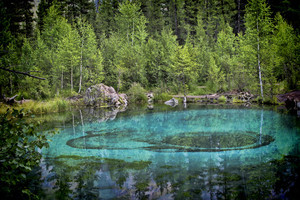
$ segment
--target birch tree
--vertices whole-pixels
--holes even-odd
[[[260,90],[261,96],[264,100],[263,69],[264,67],[267,68],[267,63],[266,61],[267,53],[266,49],[268,49],[270,44],[269,43],[270,37],[272,30],[271,11],[265,0],[250,0],[246,8],[245,21],[246,33],[246,37],[248,41],[252,44],[252,47],[256,49],[256,55],[258,74]]]

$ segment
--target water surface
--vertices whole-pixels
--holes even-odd
[[[299,186],[299,127],[299,119],[294,116],[277,112],[272,109],[254,108],[221,105],[207,106],[189,104],[187,109],[180,105],[174,108],[165,106],[155,106],[153,111],[143,107],[129,109],[123,112],[87,109],[73,111],[66,120],[67,121],[51,139],[50,148],[43,149],[42,176],[42,186],[46,198],[56,198],[69,197],[73,199],[258,199],[270,199],[281,198],[292,199],[297,193],[296,187]]]

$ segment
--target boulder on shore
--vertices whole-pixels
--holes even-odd
[[[171,105],[169,106],[176,107],[174,106],[178,105],[178,100],[174,98],[171,99],[165,102],[166,105]]]
[[[94,106],[98,107],[103,106],[113,106],[118,107],[123,106],[127,106],[127,95],[125,94],[118,94],[113,87],[110,87],[103,84],[98,84],[92,86],[88,88],[87,89],[84,96],[84,101],[85,105],[90,106]]]

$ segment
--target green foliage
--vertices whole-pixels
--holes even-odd
[[[202,95],[211,93],[213,91],[211,91],[205,86],[195,86],[197,87],[193,87],[191,90],[190,94],[193,95]]]
[[[27,174],[35,167],[39,164],[41,158],[41,154],[36,150],[48,146],[47,140],[45,136],[36,132],[36,128],[38,124],[26,124],[25,117],[26,113],[21,110],[19,111],[14,109],[12,110],[8,109],[6,113],[0,115],[0,149],[1,147],[0,160],[1,163],[0,168],[0,173],[1,193],[3,192],[8,198],[11,194],[25,198],[35,197],[33,196],[35,195],[31,193],[27,184],[26,183]]]
[[[273,39],[274,51],[276,52],[276,56],[274,56],[275,63],[274,64],[275,66],[274,73],[278,80],[287,80],[288,86],[289,88],[294,89],[297,87],[297,79],[300,77],[299,70],[296,69],[300,62],[299,56],[297,56],[297,51],[299,55],[300,46],[299,39],[294,32],[293,27],[286,22],[278,12],[275,18],[275,33]]]
[[[147,101],[146,90],[138,83],[133,83],[129,89],[127,93],[129,97],[129,101],[131,102],[142,103],[146,103]]]
[[[173,97],[167,93],[163,92],[160,92],[158,91],[154,93],[154,96],[153,101],[156,102],[164,102],[169,100]]]
[[[11,109],[22,110],[36,114],[42,114],[49,113],[60,112],[68,110],[70,107],[71,106],[69,101],[66,100],[61,98],[56,98],[52,99],[48,99],[47,101],[38,101],[32,100],[26,101],[21,104],[15,105],[16,106],[1,105],[0,109],[0,113],[5,113],[8,108]]]
[[[226,97],[222,95],[222,97],[221,95],[218,99],[218,102],[225,103],[227,99]]]
[[[232,0],[216,1],[212,0],[202,1],[182,0],[170,1],[157,0],[149,1],[124,1],[110,0],[96,1],[94,6],[92,1],[60,1],[44,0],[40,1],[37,14],[37,25],[32,36],[31,31],[31,0],[18,4],[6,2],[1,2],[1,29],[0,64],[2,68],[24,72],[41,77],[46,78],[46,81],[40,81],[5,71],[0,74],[0,83],[3,93],[8,96],[19,94],[27,98],[36,99],[45,99],[57,96],[65,96],[68,89],[70,95],[75,91],[80,93],[92,85],[102,83],[112,86],[119,91],[127,91],[135,81],[148,88],[160,87],[164,91],[176,93],[203,94],[207,92],[215,92],[237,90],[247,90],[254,94],[259,94],[272,97],[279,92],[285,92],[299,87],[299,58],[300,40],[293,28],[279,13],[274,16],[266,0],[251,0],[246,4],[245,12],[241,12],[244,3]],[[205,90],[196,87],[201,85],[208,86]],[[278,2],[267,1],[272,5],[279,5]],[[286,12],[292,12],[288,8],[282,15],[286,18]],[[277,83],[286,83],[284,89]],[[19,8],[23,14],[16,12]],[[28,7],[20,8],[20,4]],[[285,2],[281,5],[289,5]]]
[[[236,97],[234,97],[232,102],[235,103],[243,103],[245,102],[240,99]]]

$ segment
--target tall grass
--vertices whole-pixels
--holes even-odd
[[[4,113],[8,108],[12,108],[13,107],[18,110],[24,109],[26,111],[31,111],[31,113],[38,114],[51,113],[55,112],[59,112],[67,110],[70,106],[70,104],[67,100],[59,98],[54,98],[56,99],[53,99],[45,101],[36,101],[32,100],[25,102],[21,104],[17,104],[12,106],[10,106],[3,104],[0,107],[0,113]]]

